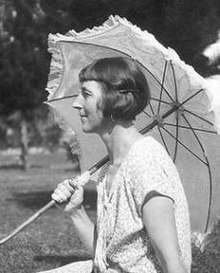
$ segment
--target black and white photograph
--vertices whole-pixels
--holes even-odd
[[[0,254],[0,273],[220,273],[220,2],[216,0],[89,0],[0,0]]]

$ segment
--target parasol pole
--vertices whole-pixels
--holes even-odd
[[[0,241],[0,245],[4,244],[5,243],[16,235],[20,232],[26,227],[32,223],[32,222],[38,218],[49,209],[56,204],[54,200],[52,200],[49,202],[39,210],[33,215],[29,218],[23,223],[19,226],[10,234],[6,237]]]
[[[53,200],[52,200],[49,202],[34,214],[23,223],[19,226],[10,234],[6,237],[1,240],[0,241],[0,245],[4,244],[5,243],[15,236],[24,229],[28,226],[34,221],[47,211],[54,206],[56,202]],[[77,179],[80,185],[80,179],[83,180],[83,177],[86,176],[94,174],[94,173],[109,161],[109,157],[107,156],[105,157],[93,166],[87,171],[85,172],[77,178]]]
[[[56,201],[52,200],[49,202],[23,223],[19,226],[10,234],[6,237],[1,240],[0,241],[0,245],[4,244],[5,243],[15,236],[43,214],[55,205]],[[183,104],[174,104],[173,107],[162,115],[161,116],[157,115],[153,121],[147,126],[138,132],[142,133],[140,134],[145,134],[158,125],[163,121],[163,119],[170,115],[174,112],[178,110],[178,108]],[[107,156],[106,156],[94,165],[87,171],[86,171],[76,179],[80,182],[80,178],[83,180],[84,175],[92,175],[109,161],[109,157]]]

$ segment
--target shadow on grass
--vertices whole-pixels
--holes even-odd
[[[38,192],[34,192],[20,193],[16,192],[12,193],[13,197],[11,198],[7,198],[6,200],[11,202],[11,201],[16,203],[17,204],[26,208],[33,209],[38,209],[40,208],[50,201],[51,199],[50,197],[52,192],[50,191],[46,192],[44,191],[40,191]]]
[[[33,209],[39,209],[50,201],[52,192],[50,191],[41,191],[37,192],[17,193],[13,193],[13,197],[12,198],[8,198],[7,201],[12,201],[17,203],[17,204],[26,208]],[[96,208],[96,204],[97,194],[95,190],[85,190],[84,193],[84,205],[87,209],[91,210],[95,210]]]
[[[64,256],[54,255],[39,255],[41,256],[36,256],[34,257],[34,261],[48,263],[52,264],[56,263],[60,263],[60,267],[61,266],[71,263],[79,261],[83,261],[91,259],[92,258],[87,255],[68,255]]]
[[[14,163],[16,164],[10,164],[0,165],[0,170],[24,170],[24,167],[22,165],[18,164]]]
[[[45,165],[31,164],[25,167],[25,166],[21,164],[13,163],[14,164],[10,164],[0,165],[0,170],[12,171],[16,170],[15,171],[19,170],[20,171],[24,171],[24,172],[30,169],[41,169],[45,168]],[[69,172],[71,170],[70,168]]]

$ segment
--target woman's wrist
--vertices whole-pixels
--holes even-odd
[[[84,215],[85,215],[86,212],[85,211],[83,204],[82,204],[78,205],[78,206],[71,209],[72,210],[68,212],[68,213],[71,218],[72,219],[74,220],[76,218],[80,218]]]

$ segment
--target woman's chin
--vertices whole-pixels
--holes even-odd
[[[82,126],[82,130],[84,133],[88,133],[88,129],[83,127]]]
[[[85,133],[93,133],[94,131],[90,128],[86,126],[82,126],[82,131]]]

